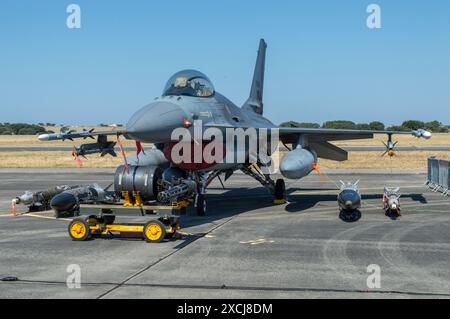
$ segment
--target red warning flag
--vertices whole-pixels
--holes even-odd
[[[83,167],[83,163],[79,156],[75,156],[74,159],[76,162],[79,168],[82,168]]]
[[[117,141],[119,145],[122,155],[124,159],[125,169],[128,174],[129,174],[129,167],[126,154],[122,143],[120,139],[120,135],[118,133],[117,135]]]
[[[326,174],[322,173],[319,168],[317,163],[313,163],[312,166],[313,170],[316,171],[319,176],[322,183],[326,183],[328,182],[328,178],[327,178]]]
[[[136,141],[137,152],[137,156],[139,156],[142,151],[143,153],[143,150],[142,145],[140,141]]]
[[[317,164],[318,163],[314,163],[313,162],[312,167],[318,174],[319,175],[321,175],[321,173]]]
[[[14,199],[11,204],[12,214],[13,217],[16,217],[17,215],[17,209],[16,202]]]

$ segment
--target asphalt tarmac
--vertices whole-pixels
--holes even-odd
[[[97,182],[104,187],[113,181],[113,173],[109,170],[0,170],[0,277],[15,276],[20,280],[16,282],[0,282],[0,298],[266,298],[450,298],[450,198],[431,192],[424,186],[425,174],[357,171],[330,171],[327,179],[313,174],[297,182],[288,182],[289,204],[273,205],[271,196],[255,181],[242,174],[235,174],[222,188],[218,182],[214,182],[207,196],[209,213],[207,217],[182,217],[182,239],[151,245],[137,239],[96,239],[85,242],[72,242],[67,233],[68,220],[53,220],[45,214],[30,216],[24,215],[14,218],[8,215],[11,198],[27,190],[37,190],[61,184],[75,184]],[[339,180],[352,181],[359,179],[363,196],[361,215],[356,214],[348,220],[340,217],[337,207],[335,182]],[[401,186],[403,195],[402,200],[403,216],[396,220],[386,217],[380,208],[383,185]],[[67,267],[72,264],[79,265],[81,270],[81,288],[68,289],[66,282],[68,276]],[[378,265],[380,270],[380,288],[368,288],[368,265]]]

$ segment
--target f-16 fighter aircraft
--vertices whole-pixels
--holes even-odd
[[[138,149],[138,157],[125,159],[125,165],[117,170],[115,181],[115,192],[139,192],[144,201],[156,199],[166,202],[173,202],[187,198],[194,199],[194,204],[199,216],[205,214],[206,208],[205,193],[212,180],[224,176],[226,181],[235,171],[240,170],[262,184],[274,196],[277,203],[283,202],[285,198],[285,184],[283,179],[272,180],[273,170],[267,169],[273,165],[266,157],[273,154],[279,142],[289,146],[289,151],[280,162],[280,171],[283,177],[289,179],[299,179],[306,176],[316,169],[318,158],[340,161],[346,161],[348,156],[346,151],[330,143],[334,141],[372,138],[374,134],[410,134],[416,137],[427,139],[431,137],[430,133],[421,129],[407,132],[336,129],[292,128],[279,127],[263,116],[264,112],[263,99],[265,59],[267,44],[261,39],[249,98],[240,108],[216,90],[206,75],[194,70],[186,70],[176,73],[168,80],[161,97],[136,112],[123,130],[104,132],[84,131],[41,135],[39,139],[44,141],[99,137],[94,147],[80,146],[79,150],[89,150],[89,154],[97,150],[103,154],[111,149],[113,144],[107,144],[106,136],[117,136],[117,142],[121,145],[119,136],[136,141]],[[267,141],[266,149],[258,144],[256,152],[247,140]],[[214,161],[204,159],[202,151],[211,150]],[[154,148],[143,153],[141,143],[152,143]],[[236,140],[243,134],[245,143],[241,144]],[[233,135],[227,141],[223,142],[223,136],[229,137],[230,130]],[[200,157],[192,155],[200,150]],[[182,128],[190,134],[182,133]]]

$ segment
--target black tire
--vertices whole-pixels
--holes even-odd
[[[275,190],[274,195],[276,200],[281,200],[285,199],[286,191],[285,183],[284,179],[278,179],[276,182],[275,186]]]
[[[84,241],[88,240],[91,236],[91,234],[90,227],[88,223],[85,219],[78,218],[73,220],[72,221],[68,227],[68,232],[73,241]],[[76,229],[80,229],[77,232]],[[84,231],[81,230],[84,229]]]
[[[68,211],[60,212],[54,211],[54,216],[56,219],[65,218],[69,218],[74,217],[76,216],[74,212],[66,212]]]
[[[160,221],[158,220],[153,220],[155,221],[150,221],[145,224],[143,231],[143,235],[146,242],[151,243],[159,243],[163,241],[166,237],[166,228],[164,224]]]
[[[195,198],[195,202],[194,204],[196,212],[198,216],[205,216],[206,214],[207,208],[207,204],[205,198],[206,197],[202,194],[197,194]]]

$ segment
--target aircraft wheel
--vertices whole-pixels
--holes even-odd
[[[206,197],[202,194],[197,194],[195,198],[195,203],[194,205],[198,216],[204,216],[206,215],[207,205],[205,198]]]
[[[84,241],[89,239],[91,235],[90,229],[89,225],[85,219],[75,219],[69,224],[68,229],[69,234],[73,241]]]
[[[279,179],[276,181],[275,188],[275,193],[274,195],[276,200],[281,200],[285,199],[285,195],[286,191],[285,183],[284,179]]]
[[[144,237],[147,242],[152,243],[159,243],[163,241],[166,236],[166,229],[164,224],[160,221],[156,220],[157,221],[151,221],[145,224],[143,232]]]

